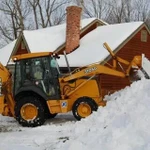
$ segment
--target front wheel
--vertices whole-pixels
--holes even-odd
[[[78,99],[77,99],[73,105],[72,110],[74,116],[77,120],[81,120],[81,119],[86,117],[90,115],[92,112],[97,110],[97,104],[90,98],[86,97],[82,97]]]
[[[37,97],[33,96],[26,96],[28,97],[23,97],[18,101],[16,102],[15,111],[16,120],[23,126],[30,127],[34,127],[42,125],[45,121],[45,116],[44,107],[38,99]]]

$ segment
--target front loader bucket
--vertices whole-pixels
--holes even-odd
[[[150,79],[150,61],[142,54],[141,60],[141,64],[140,67],[133,67],[130,69],[129,76],[131,81],[136,81],[141,79],[142,78]]]
[[[129,71],[129,76],[130,82],[132,82],[140,80],[141,78],[142,72],[141,74],[139,68],[131,68],[130,73]]]

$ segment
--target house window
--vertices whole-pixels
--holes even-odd
[[[147,42],[147,31],[146,30],[142,30],[141,33],[141,41],[143,42]]]
[[[25,49],[25,45],[23,41],[21,44],[21,49]]]

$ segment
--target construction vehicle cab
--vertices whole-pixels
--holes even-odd
[[[45,99],[47,100],[50,99],[60,99],[60,90],[58,78],[59,76],[59,69],[55,56],[50,53],[43,53],[43,55],[42,57],[40,52],[38,57],[38,54],[28,54],[24,55],[24,58],[22,58],[18,56],[16,56],[13,58],[16,63],[15,64],[14,89],[14,95],[23,94],[23,92],[30,91],[37,93]]]

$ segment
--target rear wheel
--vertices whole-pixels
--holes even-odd
[[[94,100],[88,97],[82,97],[78,99],[77,99],[74,104],[72,108],[72,110],[74,117],[78,120],[79,120],[88,116],[92,113],[92,112],[97,110],[97,106],[95,102],[93,101]]]
[[[33,96],[26,96],[28,97],[23,97],[18,101],[16,102],[15,111],[16,120],[23,126],[29,127],[33,127],[42,125],[45,121],[45,114],[44,107],[41,103],[37,97]]]

